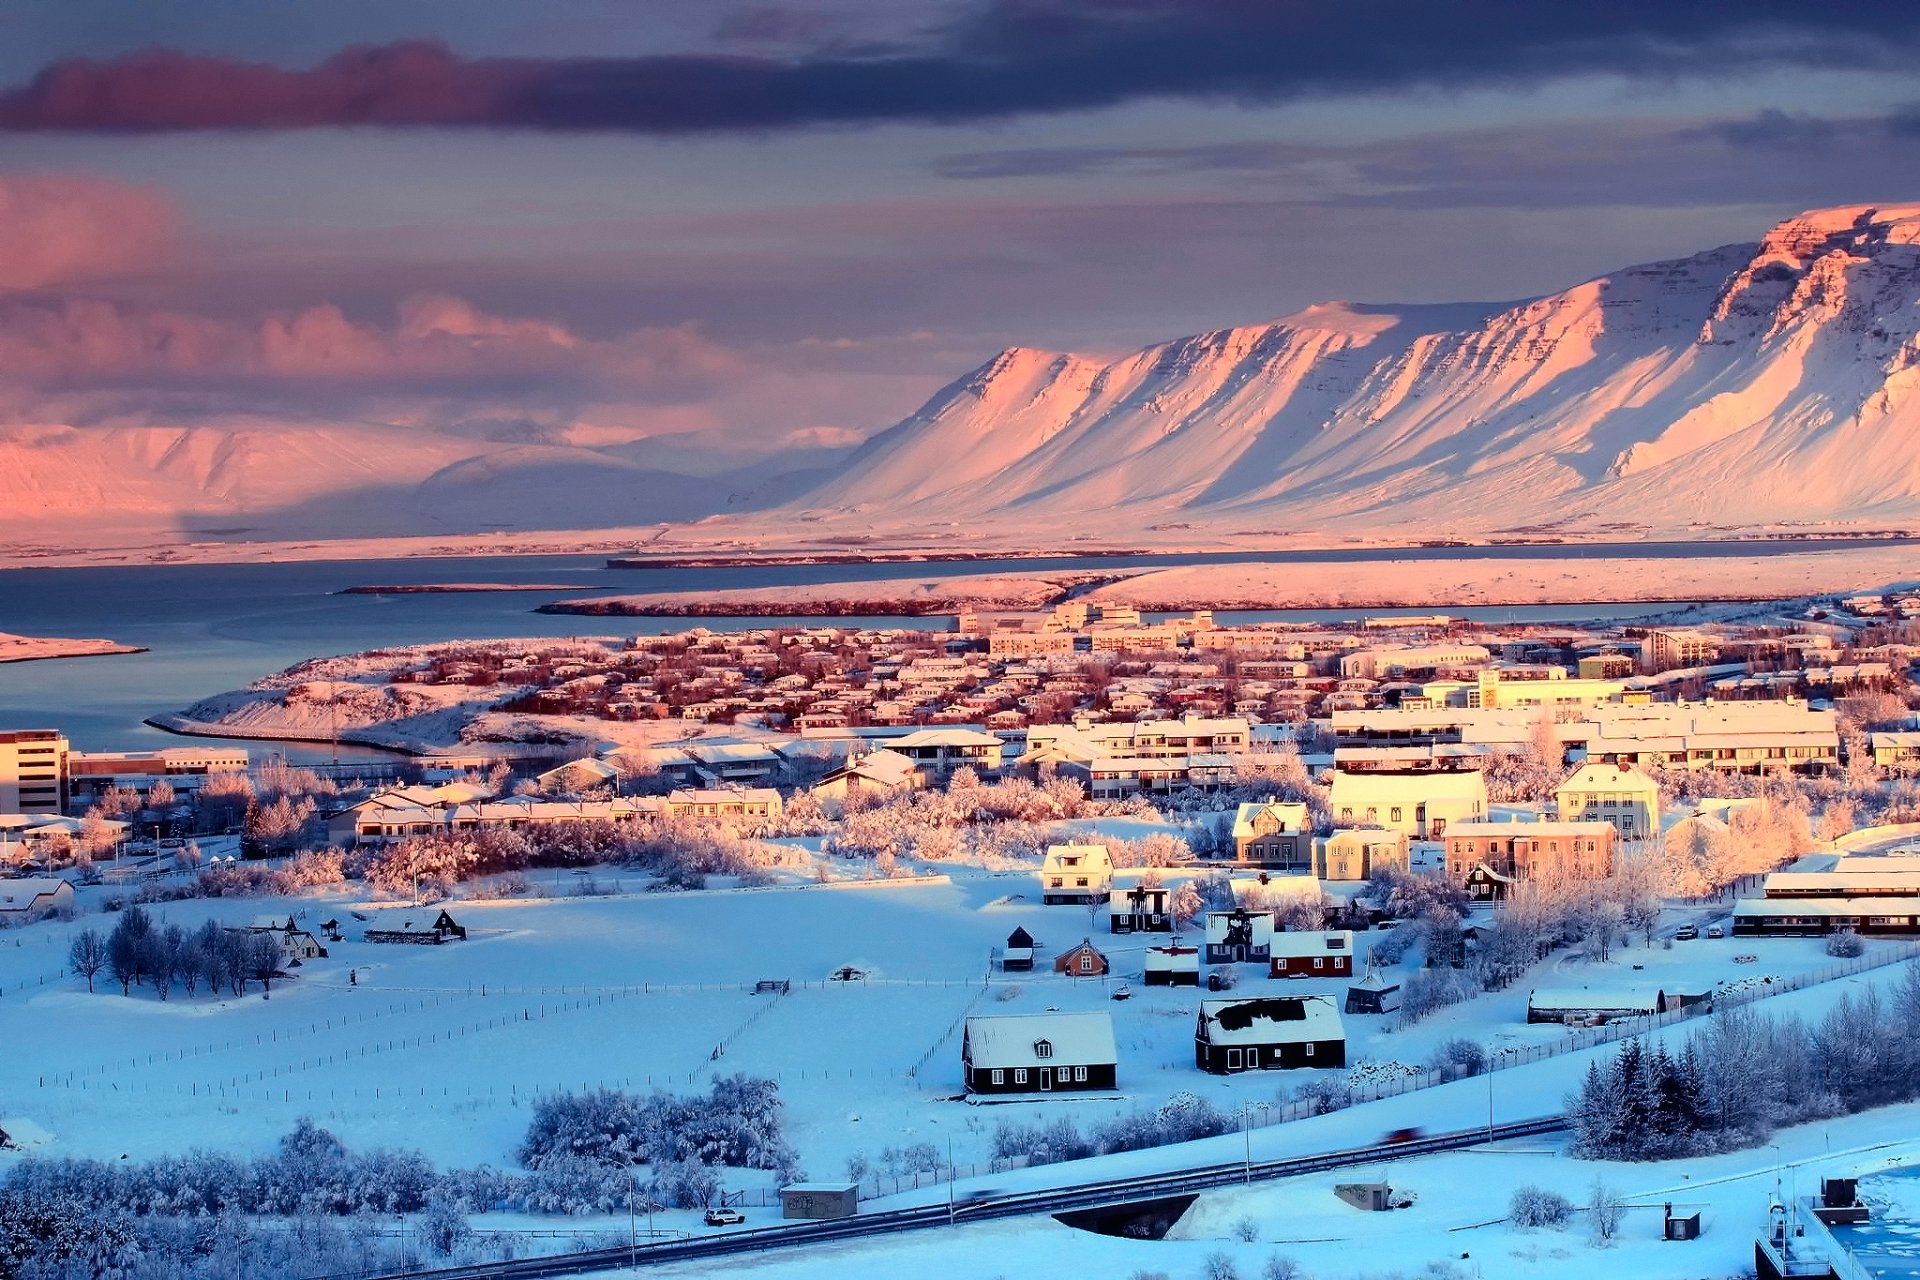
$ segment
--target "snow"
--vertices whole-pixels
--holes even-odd
[[[110,640],[100,639],[74,639],[51,637],[36,637],[0,632],[0,662],[17,662],[55,658],[133,653],[142,651],[137,647],[122,645]]]

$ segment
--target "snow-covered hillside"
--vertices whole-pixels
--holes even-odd
[[[1167,522],[1217,530],[1387,527],[1452,532],[1601,530],[1838,521],[1901,523],[1920,513],[1920,206],[1840,208],[1809,213],[1775,226],[1762,240],[1627,269],[1513,306],[1387,307],[1331,302],[1272,323],[1181,338],[1113,361],[1013,347],[942,391],[916,414],[872,440],[799,506],[861,516],[878,526],[906,517],[923,524],[997,514],[1115,532]]]

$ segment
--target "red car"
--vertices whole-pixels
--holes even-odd
[[[1417,1127],[1406,1127],[1390,1131],[1381,1138],[1381,1145],[1396,1145],[1416,1141],[1423,1137],[1423,1130]]]

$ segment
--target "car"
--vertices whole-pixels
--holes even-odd
[[[735,1209],[724,1207],[715,1207],[707,1210],[704,1215],[704,1222],[710,1226],[722,1226],[739,1225],[745,1222],[744,1214]]]
[[[1424,1131],[1418,1127],[1406,1127],[1392,1130],[1383,1135],[1380,1145],[1397,1145],[1416,1141],[1421,1139],[1424,1135]]]
[[[1675,940],[1691,940],[1699,938],[1699,931],[1698,926],[1690,923],[1683,925],[1676,929],[1673,935]]]
[[[1112,1000],[1119,1001],[1123,1001],[1129,999],[1132,994],[1130,986],[1124,984],[1115,987],[1110,994]]]
[[[1725,937],[1724,928],[1719,924],[1714,924],[1709,926],[1706,932],[1706,936],[1711,939],[1717,939]]]

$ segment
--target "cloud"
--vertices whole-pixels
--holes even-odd
[[[585,339],[551,322],[489,315],[452,296],[406,298],[389,326],[354,320],[331,303],[272,313],[251,321],[235,321],[182,311],[139,308],[96,298],[0,301],[0,376],[13,383],[66,390],[93,388],[214,390],[272,402],[281,394],[492,396],[515,392],[579,399],[610,393],[659,403],[701,397],[742,371],[741,357],[688,326],[647,328],[607,339]]]
[[[57,283],[155,267],[171,248],[176,222],[173,206],[162,194],[85,176],[0,174],[0,290],[42,288]]]
[[[1101,108],[1154,97],[1267,104],[1308,95],[1484,85],[1525,85],[1587,72],[1649,77],[1720,75],[1751,67],[1901,68],[1920,39],[1920,6],[1887,5],[1881,0],[1747,0],[1737,5],[1618,0],[1608,4],[1514,3],[1510,0],[1373,0],[1363,3],[1256,0],[995,0],[913,44],[852,49],[830,41],[787,57],[707,53],[601,58],[465,58],[432,41],[351,47],[305,70],[159,49],[104,61],[72,59],[52,63],[25,85],[0,95],[0,129],[121,132],[435,126],[674,134],[905,121],[952,123]],[[752,33],[804,32],[804,9],[759,11],[748,25]]]

